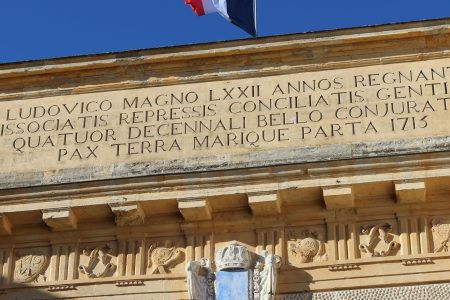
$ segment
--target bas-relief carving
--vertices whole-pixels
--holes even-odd
[[[235,240],[228,245],[228,246],[221,249],[216,252],[215,261],[216,266],[218,270],[237,269],[249,269],[251,265],[251,255],[245,246],[238,244]]]
[[[173,242],[165,241],[163,246],[159,246],[157,242],[150,245],[148,252],[148,266],[150,269],[150,274],[165,274],[170,273],[169,269],[175,264],[180,261],[183,255],[183,251],[175,246]]]
[[[133,226],[140,225],[144,224],[144,221],[142,217],[139,213],[140,212],[130,212],[128,213],[115,213],[117,214],[115,218],[116,223],[120,226]]]
[[[186,265],[187,281],[188,291],[189,295],[189,299],[194,300],[215,300],[215,295],[214,284],[215,276],[211,269],[210,261],[206,259],[202,259],[201,261],[191,261]]]
[[[361,237],[367,241],[360,243],[359,248],[361,252],[370,254],[373,257],[385,257],[394,254],[395,250],[400,249],[400,244],[392,239],[395,237],[391,234],[392,228],[391,224],[385,223],[380,224],[372,225],[367,226],[367,225],[362,226],[361,232],[366,236]]]
[[[26,252],[21,252],[15,253],[16,257],[15,267],[14,272],[14,281],[21,283],[40,282],[46,281],[45,272],[49,264],[49,258],[48,251],[40,250],[31,250]]]
[[[321,261],[325,261],[329,258],[326,253],[325,240],[325,230],[321,228],[311,228],[302,230],[298,234],[298,230],[290,230],[288,234],[290,240],[288,248],[290,256],[302,263],[305,263]]]
[[[107,245],[101,245],[94,248],[87,248],[83,249],[83,255],[88,257],[88,261],[87,264],[80,264],[78,268],[80,272],[84,274],[89,278],[97,278],[108,277],[112,276],[117,266],[112,262],[112,255],[111,257],[112,249]]]
[[[434,246],[434,251],[435,253],[444,252],[449,252],[450,234],[450,219],[448,218],[434,218],[431,222],[432,227],[431,229],[433,238]]]

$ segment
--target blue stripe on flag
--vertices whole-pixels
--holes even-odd
[[[231,22],[237,26],[241,28],[251,35],[256,37],[256,30],[254,6],[254,0],[227,0],[227,11]]]

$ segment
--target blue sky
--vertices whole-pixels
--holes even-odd
[[[7,62],[137,49],[235,39],[248,38],[248,35],[226,21],[216,14],[198,18],[182,0],[14,0],[1,0],[0,5],[0,62]],[[321,30],[435,18],[450,17],[450,0],[375,0],[369,1],[346,0],[342,1],[330,0],[319,1],[293,0],[258,0],[258,15],[259,31],[261,36]]]

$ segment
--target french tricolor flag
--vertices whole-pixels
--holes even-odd
[[[254,37],[257,35],[256,24],[256,0],[185,0],[186,4],[190,5],[194,12],[199,16],[212,13],[218,13],[232,23],[241,28]]]

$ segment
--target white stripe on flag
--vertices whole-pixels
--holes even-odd
[[[225,18],[229,20],[230,20],[228,13],[227,6],[227,0],[212,0],[213,4],[219,13]]]
[[[214,4],[213,5],[213,0],[202,0],[203,7],[205,14],[215,13],[218,12]]]

